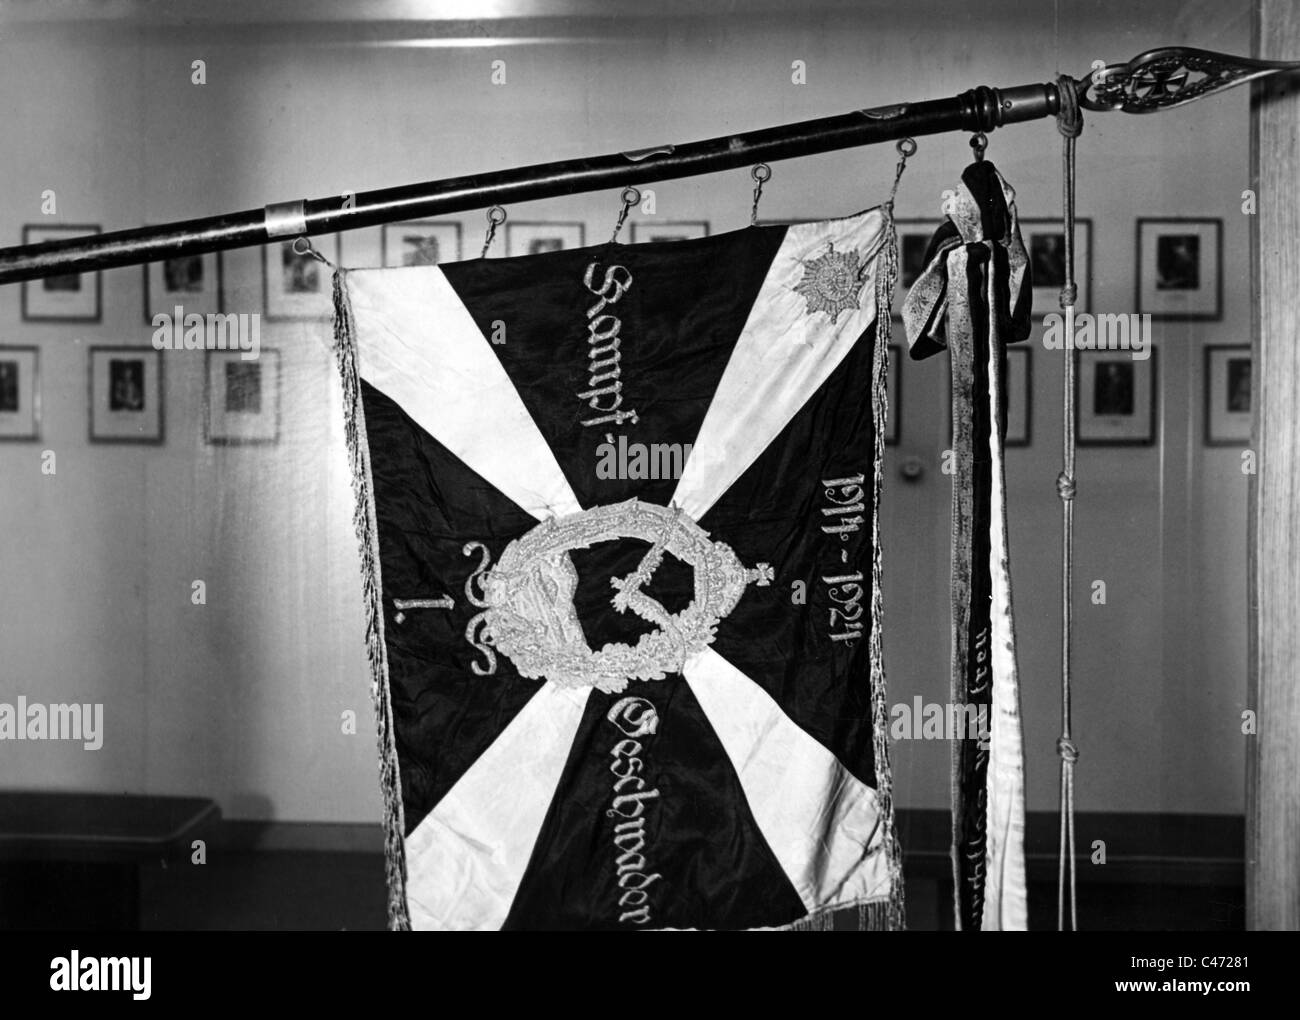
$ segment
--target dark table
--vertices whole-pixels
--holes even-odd
[[[202,798],[49,792],[0,792],[0,929],[68,929],[119,930],[138,929],[140,922],[140,868],[150,864],[189,861],[193,839],[210,837],[221,817],[215,801]]]

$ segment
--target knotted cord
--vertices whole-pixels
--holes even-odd
[[[1073,541],[1073,502],[1076,490],[1075,465],[1075,355],[1073,343],[1073,313],[1077,295],[1074,272],[1075,186],[1075,140],[1082,131],[1083,123],[1074,79],[1065,74],[1058,77],[1060,104],[1056,125],[1063,138],[1064,282],[1060,295],[1060,305],[1065,314],[1067,339],[1063,391],[1063,468],[1057,480],[1057,493],[1062,502],[1062,594],[1061,683],[1062,730],[1056,746],[1060,760],[1060,835],[1058,869],[1058,930],[1065,930],[1066,874],[1069,878],[1070,930],[1077,930],[1076,867],[1074,813],[1074,768],[1079,752],[1072,739],[1071,722],[1071,668]]]

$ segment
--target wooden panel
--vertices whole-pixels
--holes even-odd
[[[1080,835],[1076,856],[1080,886],[1093,887],[1100,884],[1144,884],[1182,888],[1213,887],[1242,889],[1244,882],[1244,820],[1241,815],[1169,814],[1077,811],[1076,830]],[[904,870],[908,878],[950,879],[951,818],[946,810],[898,808],[897,825],[904,856]],[[1026,815],[1025,853],[1029,880],[1051,885],[1050,904],[1055,928],[1056,883],[1059,846],[1059,815],[1054,811],[1029,811]],[[1087,918],[1090,894],[1079,896],[1083,928],[1091,928]],[[1105,864],[1093,861],[1096,840],[1104,844]]]
[[[1247,780],[1247,926],[1252,929],[1293,930],[1300,927],[1300,443],[1300,212],[1295,183],[1300,180],[1300,79],[1289,75],[1257,86],[1253,101],[1252,156],[1259,210],[1254,222],[1258,299],[1253,344],[1255,389],[1253,442],[1258,472],[1252,479],[1250,514],[1250,672],[1248,704],[1257,714],[1258,735],[1249,738]],[[1264,59],[1295,59],[1300,53],[1300,8],[1291,0],[1259,0],[1256,11],[1256,53]]]
[[[0,862],[12,859],[47,860],[131,861],[179,851],[188,854],[190,837],[220,820],[220,810],[214,801],[202,798],[57,792],[4,792],[0,792]]]

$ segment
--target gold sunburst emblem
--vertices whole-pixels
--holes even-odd
[[[836,253],[832,242],[828,252],[819,258],[804,262],[804,277],[794,289],[807,301],[807,313],[826,312],[835,323],[841,313],[858,308],[860,304],[859,296],[863,284],[861,263],[856,251]]]

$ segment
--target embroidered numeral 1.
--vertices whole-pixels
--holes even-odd
[[[394,621],[398,624],[404,623],[406,610],[421,609],[444,609],[449,610],[455,607],[454,600],[449,595],[434,599],[393,599],[394,607],[397,611],[394,616]]]

